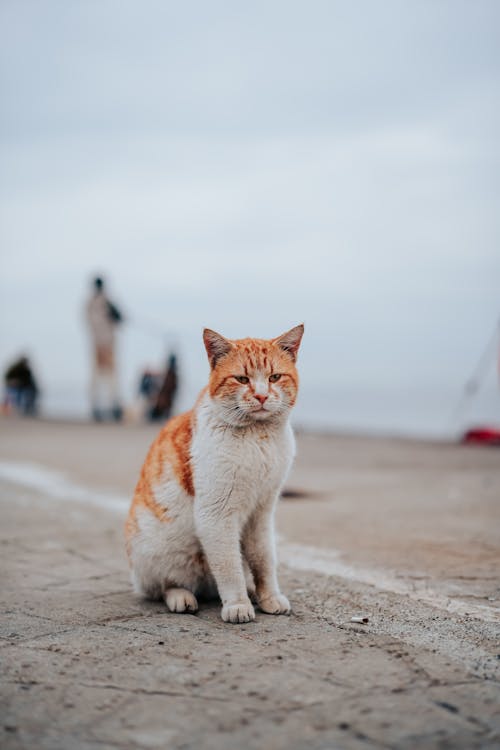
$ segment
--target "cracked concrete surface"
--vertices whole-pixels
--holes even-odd
[[[354,580],[281,566],[282,587],[292,600],[293,614],[286,619],[258,614],[256,622],[234,627],[221,622],[217,603],[203,603],[197,616],[168,614],[162,604],[141,601],[130,593],[119,514],[54,498],[17,484],[2,481],[0,547],[2,571],[2,609],[0,639],[2,709],[0,743],[7,750],[30,748],[57,750],[117,748],[232,749],[235,745],[252,750],[352,748],[496,748],[500,746],[500,625],[494,614],[500,594],[498,578],[498,517],[500,466],[498,453],[413,443],[304,436],[299,442],[299,458],[289,486],[322,493],[321,497],[283,501],[279,519],[280,532],[288,541],[341,550],[343,560],[398,571],[406,581],[425,579],[437,590],[491,607],[490,619],[451,612],[423,601]],[[63,470],[85,485],[130,493],[152,431],[87,426],[5,422],[1,424],[1,458],[32,461]],[[352,614],[369,613],[368,625],[350,623]],[[432,497],[444,498],[433,516]],[[376,495],[377,508],[365,503]],[[452,484],[456,492],[442,494]]]

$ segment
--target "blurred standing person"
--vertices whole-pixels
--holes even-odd
[[[177,362],[177,358],[175,354],[171,354],[169,358],[167,369],[165,376],[154,406],[151,411],[151,420],[168,419],[171,414],[174,400],[178,385]]]
[[[122,418],[122,408],[120,404],[118,392],[118,381],[116,363],[116,328],[123,320],[123,316],[114,304],[107,297],[104,281],[101,277],[96,277],[92,283],[92,293],[86,305],[86,317],[91,339],[92,353],[92,364],[90,393],[92,416],[97,421],[102,421],[109,417],[119,422]]]
[[[29,360],[25,355],[18,359],[7,370],[4,377],[6,390],[5,399],[5,407],[7,411],[12,409],[16,412],[25,416],[36,416],[37,412],[37,399],[39,394],[39,390]]]

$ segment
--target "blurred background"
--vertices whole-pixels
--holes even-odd
[[[209,371],[200,333],[206,325],[230,337],[273,337],[304,320],[306,328],[300,362],[302,389],[294,420],[303,427],[448,437],[475,423],[500,423],[497,341],[500,267],[499,156],[500,152],[499,51],[500,6],[496,1],[348,2],[183,3],[118,0],[76,2],[3,0],[0,6],[1,101],[0,148],[1,260],[0,303],[0,363],[3,372],[20,354],[28,354],[41,388],[41,413],[47,416],[88,417],[90,357],[84,310],[94,276],[101,275],[124,318],[118,336],[119,382],[124,406],[133,403],[144,368],[162,369],[170,352],[177,353],[180,378],[176,411],[190,407]],[[472,375],[478,381],[463,401],[464,385]]]

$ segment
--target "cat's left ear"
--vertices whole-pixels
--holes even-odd
[[[304,331],[304,325],[302,324],[293,328],[277,338],[273,340],[273,343],[278,345],[283,350],[290,354],[290,355],[295,363],[298,351]]]
[[[206,327],[203,332],[203,338],[205,346],[211,367],[213,369],[219,359],[229,353],[233,347],[232,343],[216,332]]]

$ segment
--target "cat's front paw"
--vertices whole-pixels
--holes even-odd
[[[259,597],[258,602],[259,608],[264,612],[270,614],[279,615],[283,614],[286,615],[290,614],[291,608],[287,597],[282,594],[278,593],[275,594]]]
[[[222,609],[221,616],[223,621],[233,623],[244,623],[255,620],[255,612],[251,603],[250,600],[239,602],[232,604],[225,604]]]

